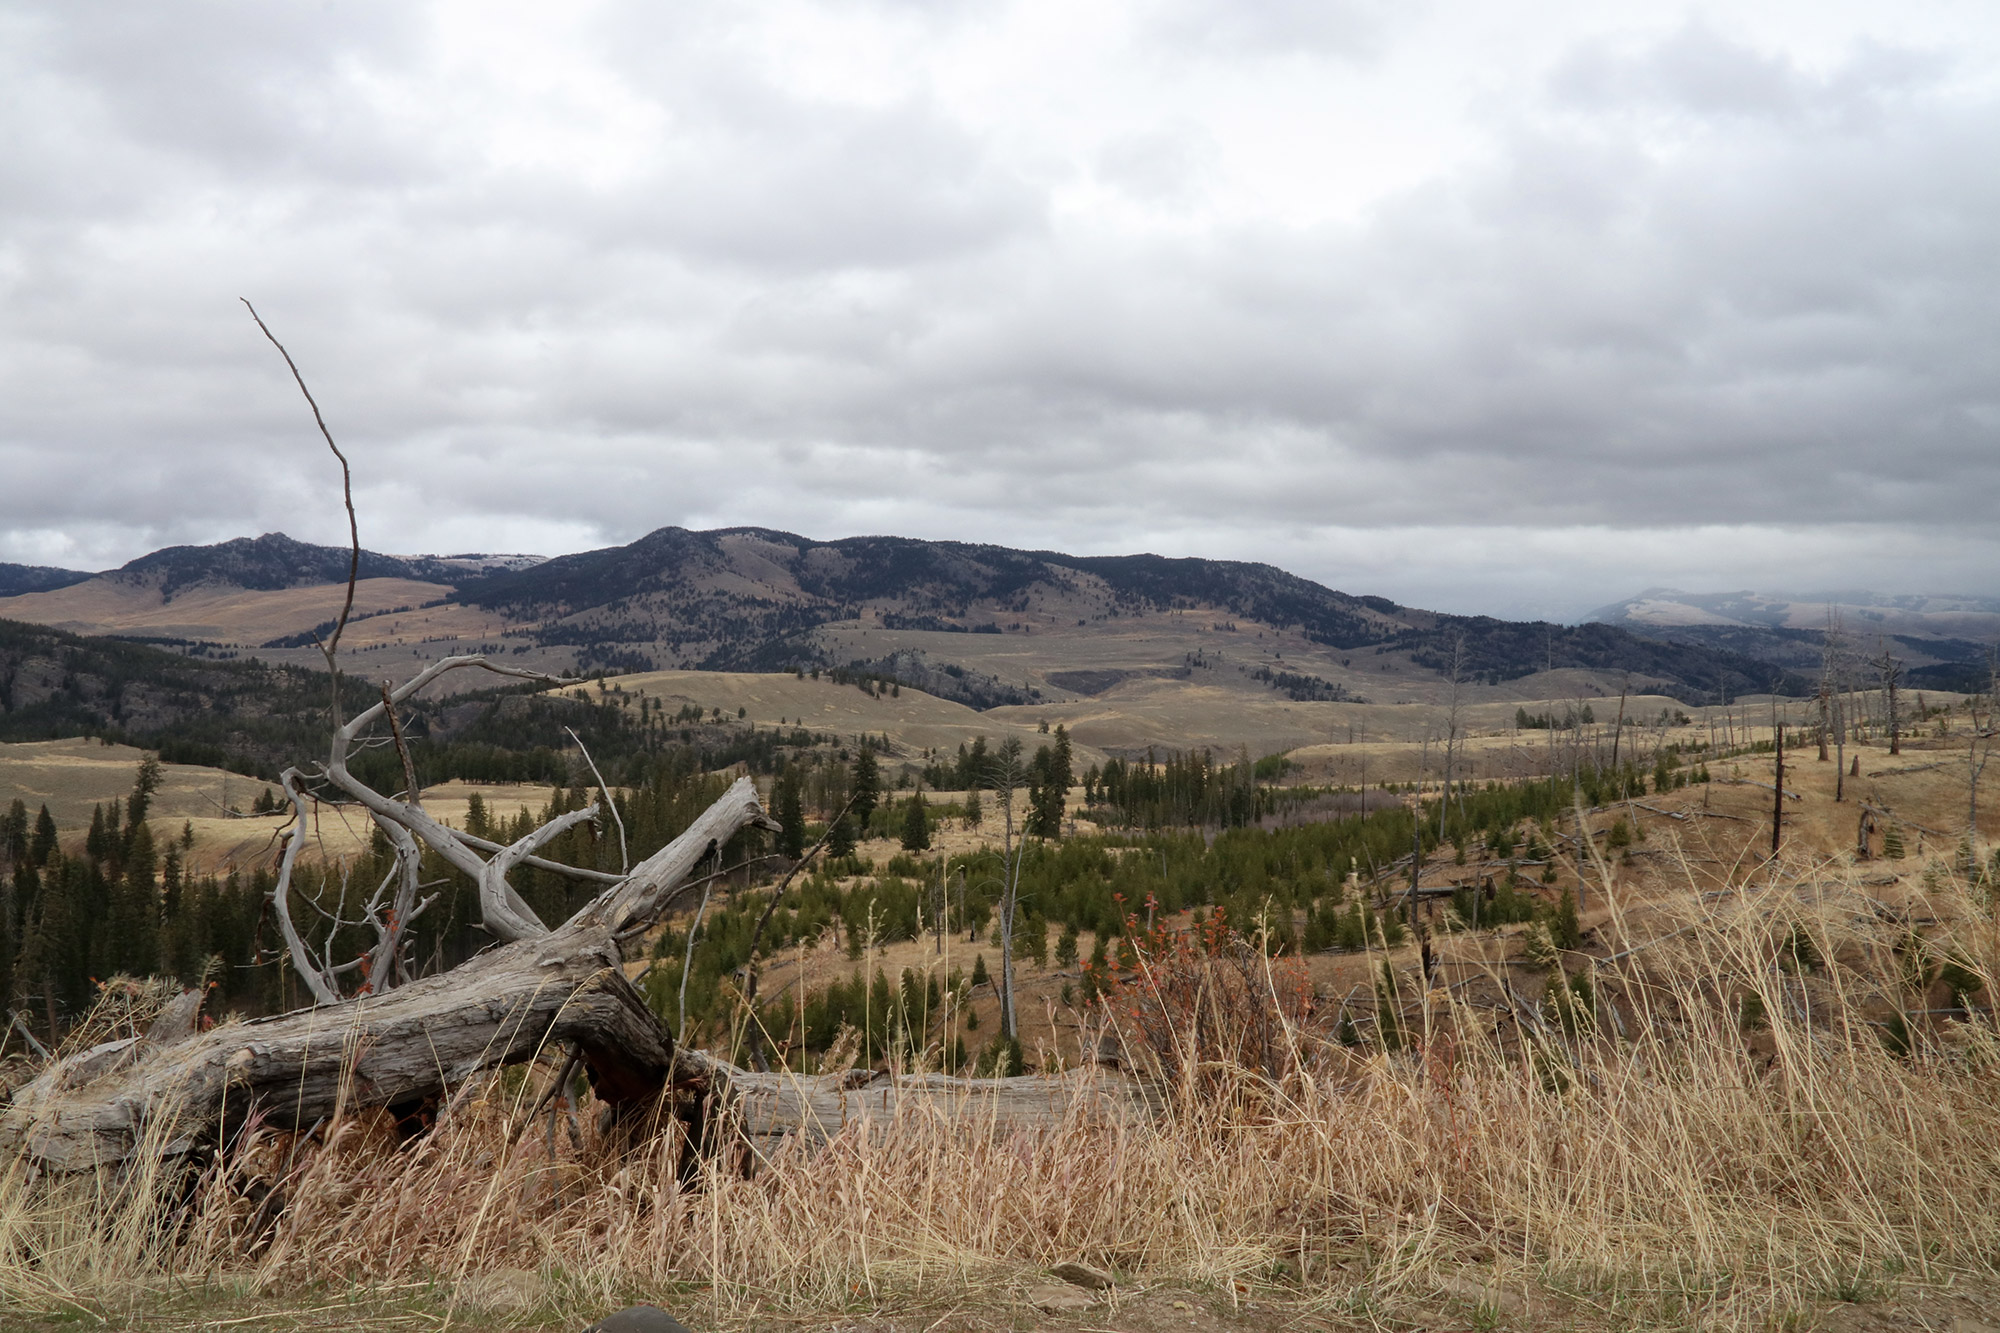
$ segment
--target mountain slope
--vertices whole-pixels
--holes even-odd
[[[813,666],[894,680],[978,708],[1056,699],[1107,698],[1178,679],[1307,702],[1434,702],[1449,691],[1448,680],[1525,700],[1650,689],[1693,703],[1766,691],[1804,692],[1802,644],[1772,654],[1761,626],[1724,625],[1740,638],[1704,642],[1645,626],[1559,625],[1444,615],[1333,589],[1266,564],[1149,555],[1091,556],[883,536],[824,541],[759,527],[698,531],[667,526],[629,544],[542,561],[528,556],[395,556],[363,551],[354,620],[342,644],[353,668],[375,677],[405,673],[445,652],[482,650],[540,670],[620,673],[675,668],[762,672]],[[79,632],[145,638],[216,657],[255,653],[277,663],[318,666],[316,643],[338,611],[349,553],[272,533],[204,547],[169,547],[73,585],[0,598],[0,616]]]
[[[87,572],[50,567],[0,563],[0,597],[59,589],[90,579],[93,575]]]
[[[299,542],[281,533],[268,533],[256,538],[239,538],[213,545],[167,547],[145,555],[102,577],[142,580],[158,588],[163,598],[170,601],[184,589],[207,584],[223,584],[250,590],[266,591],[345,582],[350,572],[350,549]],[[398,557],[362,550],[360,557],[360,578],[394,578],[425,582],[451,583],[466,575],[465,566],[426,556]]]
[[[1148,555],[1089,557],[883,536],[821,541],[757,527],[695,532],[670,526],[622,547],[558,557],[535,568],[462,584],[455,599],[535,627],[523,633],[537,645],[572,647],[584,666],[768,670],[800,665],[858,666],[979,704],[1018,701],[1074,679],[1084,694],[1089,673],[1159,674],[1211,664],[1198,636],[1209,631],[1254,635],[1260,681],[1300,698],[1355,698],[1361,671],[1393,672],[1398,660],[1434,681],[1457,661],[1461,679],[1494,685],[1560,669],[1633,676],[1691,701],[1774,689],[1802,692],[1804,682],[1740,652],[1656,640],[1605,625],[1561,626],[1442,615],[1331,589],[1265,564]],[[1031,636],[1037,646],[1008,649],[947,635]],[[1127,644],[1124,660],[1105,660],[1105,644]],[[1018,691],[1009,682],[1009,663],[1028,672]],[[1391,661],[1353,665],[1361,649]],[[1153,636],[1143,650],[1134,641],[1144,628]]]

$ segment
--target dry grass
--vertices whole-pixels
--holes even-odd
[[[0,598],[0,614],[9,619],[54,626],[85,634],[147,633],[255,647],[264,641],[304,631],[338,614],[345,594],[344,583],[274,590],[247,590],[228,585],[203,585],[164,601],[156,583],[114,576],[96,578],[63,589]],[[370,578],[357,582],[354,613],[366,617],[400,606],[418,607],[450,592],[446,585],[392,578]],[[481,613],[469,608],[438,607],[395,619],[408,621],[397,633],[404,638],[439,632],[438,625],[461,629],[481,623]],[[374,642],[388,632],[389,617],[379,622],[366,620],[356,624],[372,626],[365,641]]]
[[[1448,1307],[1467,1277],[1540,1310],[1602,1326],[1778,1326],[1817,1302],[1989,1272],[2000,1254],[2000,1044],[1989,1022],[1917,1019],[1906,1055],[1882,1038],[1894,1011],[1937,1007],[1925,969],[1949,962],[1991,989],[2000,943],[1988,898],[1938,868],[1907,904],[1876,904],[1850,872],[1795,864],[1740,889],[1652,906],[1637,953],[1593,966],[1599,1005],[1567,1031],[1554,1010],[1527,1001],[1511,1021],[1440,990],[1410,1002],[1407,1052],[1355,1054],[1294,1027],[1295,1070],[1278,1079],[1200,1062],[1157,1126],[1096,1126],[1080,1114],[1036,1131],[1004,1132],[914,1101],[893,1123],[752,1163],[728,1153],[687,1169],[672,1133],[623,1151],[584,1123],[573,1138],[525,1119],[547,1075],[516,1072],[489,1080],[428,1135],[399,1147],[379,1117],[352,1116],[308,1139],[253,1133],[189,1197],[157,1158],[124,1178],[32,1184],[17,1166],[0,1185],[0,1300],[33,1309],[142,1303],[190,1281],[266,1296],[325,1285],[442,1283],[501,1266],[539,1270],[552,1315],[676,1291],[721,1323],[997,1299],[1032,1271],[1072,1257],[1108,1265],[1134,1281],[1248,1296],[1331,1318],[1404,1320]]]

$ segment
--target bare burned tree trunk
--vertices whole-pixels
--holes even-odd
[[[1439,814],[1439,841],[1441,846],[1445,836],[1447,817],[1453,790],[1454,771],[1460,725],[1460,690],[1463,672],[1464,640],[1462,635],[1454,637],[1449,679],[1450,690],[1448,700],[1442,789]]]
[[[1996,716],[2000,716],[2000,657],[1989,653],[1989,682],[1984,720],[1980,715],[1980,695],[1974,694],[1967,699],[1968,722],[1967,779],[1968,813],[1966,837],[1968,845],[1976,849],[1978,837],[1977,813],[1979,784],[1991,756],[1993,740],[2000,730],[1995,724]]]
[[[1848,730],[1845,643],[1840,614],[1837,608],[1829,607],[1824,641],[1821,689],[1828,698],[1831,714],[1830,722],[1835,744],[1836,777],[1835,802],[1844,802],[1844,787],[1847,770],[1845,751]]]
[[[1784,730],[1782,717],[1778,713],[1775,697],[1773,703],[1774,747],[1774,778],[1773,819],[1771,853],[1773,859],[1780,853],[1782,836],[1784,785]]]
[[[1025,851],[1026,833],[1016,842],[1012,808],[1013,793],[1026,777],[1020,762],[1021,744],[1017,738],[1009,738],[999,749],[994,762],[993,785],[1003,809],[1003,860],[999,927],[1001,951],[1001,1035],[1010,1041],[1018,1038],[1013,958],[1013,941],[1018,903],[1018,884],[1021,861]]]
[[[1889,754],[1893,756],[1900,755],[1900,719],[1898,705],[1898,688],[1901,671],[1900,663],[1889,653],[1885,646],[1883,654],[1877,665],[1885,698],[1886,722],[1889,740]]]

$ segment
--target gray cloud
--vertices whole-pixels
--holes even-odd
[[[760,523],[830,536],[871,529],[1100,551],[1146,548],[1270,560],[1345,587],[1456,609],[1567,614],[1654,583],[1993,589],[2000,179],[1990,42],[1889,45],[1862,31],[1797,51],[1703,24],[1603,35],[1550,30],[1505,86],[1467,95],[1451,147],[1352,206],[1300,207],[1283,194],[1367,162],[1373,130],[1424,124],[1459,12],[1171,4],[1132,14],[1127,30],[1080,34],[1090,59],[973,7],[832,6],[784,23],[753,7],[608,6],[571,21],[530,10],[467,29],[440,9],[164,5],[144,13],[16,4],[0,20],[0,558],[101,567],[162,544],[269,530],[333,539],[329,468],[290,385],[234,298],[250,294],[299,357],[361,469],[365,539],[380,549],[565,549],[627,539],[662,523]],[[1362,112],[1326,108],[1365,84]]]

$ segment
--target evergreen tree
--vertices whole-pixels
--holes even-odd
[[[4,836],[0,836],[0,847],[3,847],[9,866],[17,866],[26,861],[28,856],[30,823],[25,802],[17,797],[12,803],[0,829],[4,829]]]
[[[157,792],[163,777],[163,767],[156,756],[148,754],[141,761],[136,771],[134,785],[127,807],[125,832],[128,842],[132,833],[144,825],[153,795]]]
[[[863,744],[853,765],[852,776],[852,800],[851,811],[860,830],[866,833],[872,814],[880,802],[881,784],[879,768],[872,744]]]
[[[1572,951],[1581,948],[1583,941],[1574,891],[1565,887],[1559,902],[1552,912],[1548,924],[1549,936],[1556,949]]]
[[[834,824],[828,835],[827,850],[831,858],[843,858],[852,856],[856,847],[856,839],[851,815],[843,814]]]
[[[109,955],[114,959],[114,970],[135,976],[146,976],[158,971],[158,934],[160,907],[155,849],[149,826],[142,823],[133,830],[120,881],[111,887],[112,919],[107,925]]]
[[[931,843],[927,813],[923,795],[919,789],[909,801],[902,831],[901,844],[904,850],[913,852],[929,850]]]
[[[781,855],[794,860],[803,856],[806,847],[802,784],[796,768],[790,768],[778,778],[773,795],[774,814],[781,827],[778,837],[778,850]]]
[[[983,808],[979,790],[976,786],[968,789],[964,811],[964,820],[967,828],[974,829],[981,827],[983,819]]]
[[[1069,788],[1074,785],[1073,760],[1071,741],[1064,725],[1059,723],[1054,730],[1054,743],[1050,773],[1050,778],[1054,786],[1066,797]]]
[[[1024,919],[1023,930],[1024,938],[1022,942],[1026,953],[1035,963],[1038,969],[1046,969],[1048,961],[1048,923],[1040,913],[1030,913]]]
[[[483,796],[476,790],[469,794],[465,822],[465,832],[471,836],[490,840],[493,833],[492,823]]]
[[[176,843],[169,842],[161,867],[162,920],[169,922],[176,920],[180,916],[183,884],[183,868],[180,850]]]
[[[1074,923],[1066,923],[1056,947],[1056,956],[1057,966],[1066,968],[1074,966],[1078,962],[1080,937],[1077,929]]]
[[[29,850],[29,862],[39,868],[45,865],[58,846],[58,832],[52,816],[46,804],[42,804],[36,819]]]
[[[14,995],[14,964],[17,951],[16,923],[17,919],[16,901],[22,876],[30,872],[24,856],[15,862],[14,875],[0,881],[0,1009],[11,1003]]]
[[[100,805],[94,805],[92,821],[85,840],[85,853],[94,862],[103,862],[109,855],[104,808]]]

